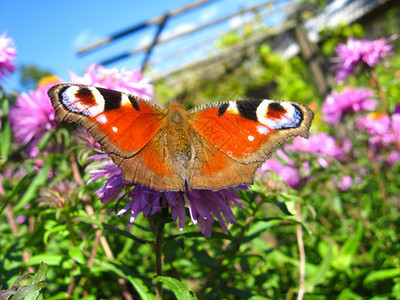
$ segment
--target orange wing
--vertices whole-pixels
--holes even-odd
[[[55,118],[60,121],[76,122],[89,131],[92,135],[101,145],[104,151],[110,154],[112,153],[125,158],[131,157],[145,147],[149,142],[157,133],[163,125],[165,117],[163,110],[150,102],[138,98],[132,95],[106,89],[74,84],[60,84],[51,88],[48,93],[51,99],[56,112]]]
[[[189,123],[195,131],[223,153],[238,162],[246,164],[256,162],[265,161],[273,150],[291,136],[299,136],[307,137],[309,128],[314,115],[311,110],[305,106],[297,103],[283,101],[261,100],[243,100],[241,101],[231,101],[214,103],[205,105],[195,108],[189,112],[190,116]]]

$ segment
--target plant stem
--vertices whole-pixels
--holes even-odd
[[[225,249],[218,259],[216,263],[210,273],[205,284],[202,287],[197,294],[198,299],[203,299],[206,291],[209,286],[215,281],[217,275],[220,274],[220,270],[226,258],[226,254],[233,250],[238,251],[243,238],[247,230],[254,221],[255,215],[265,201],[262,197],[252,212],[252,213],[247,219],[245,225],[241,229],[241,230],[235,239],[233,239],[229,246]]]
[[[373,152],[367,147],[369,146],[365,144],[368,160],[369,158],[374,174],[375,172],[377,182],[380,190],[381,196],[384,201],[387,201],[388,197],[388,196],[385,183],[383,177],[384,175],[376,160],[375,161],[375,156]]]
[[[299,250],[300,259],[299,272],[299,289],[297,299],[299,300],[303,299],[305,292],[305,265],[306,261],[304,245],[303,234],[303,229],[301,224],[297,224],[297,239]],[[296,220],[300,223],[302,222],[301,213],[301,205],[300,203],[296,203]]]
[[[163,232],[165,224],[165,222],[156,216],[155,218],[149,218],[149,222],[151,227],[153,230],[155,237],[154,247],[155,249],[156,271],[156,277],[162,275],[162,250],[163,236]],[[157,300],[162,300],[162,282],[158,281],[157,280],[156,287],[156,296]]]
[[[8,222],[10,225],[14,236],[17,237],[19,234],[16,221],[15,220],[14,215],[12,211],[12,209],[10,205],[7,205],[5,209]],[[26,263],[29,260],[30,256],[26,250],[24,250],[22,254],[23,261]],[[28,272],[33,273],[35,272],[33,268],[30,266],[28,266]]]
[[[385,95],[379,83],[377,74],[375,70],[376,69],[370,69],[369,73],[373,82],[376,86],[380,99],[383,104],[383,108],[386,113],[389,114],[389,109],[386,96]]]

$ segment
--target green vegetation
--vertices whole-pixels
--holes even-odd
[[[371,139],[395,134],[395,115],[400,103],[400,55],[398,51],[387,59],[391,66],[382,63],[367,72],[362,70],[345,82],[345,86],[368,87],[374,91],[374,99],[379,99],[373,117],[384,115],[390,119],[393,128],[380,136],[358,129],[356,120],[369,112],[345,112],[338,123],[327,124],[321,111],[325,99],[319,98],[306,65],[299,56],[286,61],[266,45],[261,45],[256,56],[243,62],[239,68],[231,69],[227,66],[220,78],[188,80],[177,88],[165,81],[156,84],[156,97],[164,104],[175,98],[189,107],[211,100],[258,98],[281,99],[301,102],[310,106],[316,114],[312,127],[312,136],[325,131],[343,153],[341,157],[324,153],[329,144],[321,144],[322,151],[285,151],[299,179],[299,183],[292,187],[279,172],[257,176],[255,185],[248,190],[240,192],[242,208],[234,207],[237,224],[230,225],[228,235],[215,222],[211,238],[205,238],[187,216],[183,232],[172,219],[168,208],[148,218],[140,214],[132,224],[128,215],[115,216],[129,201],[127,196],[102,204],[93,191],[102,187],[106,179],[85,184],[91,177],[85,169],[90,163],[88,156],[93,154],[84,140],[72,134],[72,126],[62,126],[46,132],[38,142],[38,155],[29,157],[26,145],[17,144],[12,134],[8,115],[11,95],[1,91],[0,202],[0,283],[3,291],[10,291],[20,275],[27,272],[39,274],[26,286],[34,300],[43,286],[45,267],[41,262],[47,263],[46,286],[41,290],[45,299],[121,299],[131,295],[133,299],[155,299],[157,281],[162,283],[164,299],[292,299],[304,291],[304,299],[400,299],[400,164],[397,154],[400,150],[400,136],[373,149]],[[159,226],[164,226],[161,250],[163,267],[162,276],[156,277],[155,241]],[[345,42],[338,32],[321,47],[329,54],[334,47],[331,40]],[[233,33],[217,42],[219,47],[240,41]],[[284,157],[273,156],[281,164],[287,163]],[[353,32],[363,33],[359,26],[352,26]],[[0,292],[0,299],[19,299],[16,294],[11,298],[4,298]],[[336,86],[334,91],[344,91],[343,86]],[[351,177],[350,185],[341,179]],[[300,255],[304,249],[305,261]]]

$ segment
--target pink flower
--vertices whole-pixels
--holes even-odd
[[[116,90],[123,92],[132,94],[140,98],[150,101],[154,91],[154,87],[150,83],[150,78],[143,78],[140,69],[129,71],[122,69],[120,73],[117,68],[107,69],[102,66],[96,66],[95,64],[91,64],[83,77],[79,77],[70,71],[70,75],[72,82],[81,84],[90,85]]]
[[[308,140],[300,137],[296,137],[291,144],[286,145],[284,148],[287,153],[293,152],[293,154],[306,153],[312,154],[318,156],[314,159],[324,168],[330,167],[327,158],[333,158],[341,160],[344,158],[346,151],[338,145],[335,139],[326,133],[312,134]],[[292,188],[296,188],[308,181],[310,169],[310,164],[308,161],[304,161],[300,164],[293,161],[286,153],[281,150],[277,150],[275,155],[281,159],[272,158],[268,160],[261,166],[257,172],[261,176],[262,176],[271,171],[275,173],[282,178],[282,180]],[[349,148],[347,144],[345,148]]]
[[[370,136],[369,143],[375,150],[380,147],[387,147],[395,141],[395,136],[392,130],[392,120],[387,114],[383,113],[371,113],[366,116],[360,116],[356,121],[356,127],[358,130],[367,132]]]
[[[396,161],[400,154],[399,152],[400,146],[400,113],[395,113],[390,117],[385,113],[371,113],[366,116],[359,117],[356,121],[356,128],[369,134],[370,136],[368,140],[369,146],[372,151],[376,153],[376,157],[379,162],[381,158],[379,154],[382,151],[386,152],[389,151],[386,161],[390,167]],[[391,150],[394,145],[397,149]]]
[[[340,190],[345,191],[351,188],[351,187],[353,183],[353,179],[351,176],[347,175],[346,175],[341,178],[342,179],[332,178],[332,182],[339,187]]]
[[[294,189],[298,188],[302,184],[305,182],[309,174],[309,169],[310,165],[309,162],[305,161],[300,164],[294,162],[285,152],[278,148],[275,155],[280,159],[273,158],[269,159],[258,169],[257,174],[261,176],[265,176],[267,174],[272,171],[276,174],[289,186]]]
[[[16,59],[16,49],[15,49],[13,40],[11,38],[7,38],[5,33],[3,33],[0,37],[0,81],[3,76],[6,76],[14,72],[16,69],[14,62]]]
[[[343,149],[339,146],[334,138],[326,133],[320,133],[316,134],[312,134],[309,139],[305,139],[300,137],[296,137],[293,141],[293,143],[285,146],[285,151],[290,152],[290,151],[295,152],[303,152],[310,153],[316,155],[321,155],[325,157],[332,157],[337,159],[341,159],[345,153]]]
[[[338,56],[331,60],[336,63],[332,68],[335,72],[335,79],[341,84],[349,76],[355,74],[355,70],[357,66],[366,65],[370,67],[375,67],[388,55],[392,53],[393,45],[388,44],[392,41],[397,38],[397,35],[393,35],[388,39],[381,39],[372,41],[368,40],[357,40],[349,37],[347,44],[340,43],[335,49]]]
[[[338,124],[342,119],[345,114],[354,113],[358,113],[365,110],[370,111],[374,110],[377,106],[377,102],[374,98],[374,93],[371,89],[367,88],[361,88],[357,89],[350,87],[346,87],[343,91],[339,93],[334,91],[326,98],[322,107],[323,118],[326,123],[331,124]]]
[[[265,176],[265,173],[271,171],[278,175],[287,185],[294,189],[298,187],[300,183],[301,177],[300,173],[296,165],[289,165],[281,163],[277,158],[271,158],[264,163],[257,172],[261,176]]]
[[[54,110],[47,94],[48,89],[55,83],[49,84],[40,87],[34,91],[29,91],[29,93],[23,93],[16,99],[16,107],[10,108],[9,119],[16,141],[27,146],[28,152],[30,157],[36,157],[38,154],[38,149],[37,145],[41,138],[47,131],[55,129],[57,127],[57,123],[54,118]]]

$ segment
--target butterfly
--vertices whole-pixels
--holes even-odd
[[[164,110],[155,104],[132,95],[98,87],[75,84],[57,84],[47,92],[55,109],[55,117],[57,121],[75,122],[85,128],[98,141],[102,148],[118,166],[126,183],[137,183],[161,191],[183,191],[195,189],[218,190],[244,184],[252,184],[257,169],[270,156],[272,151],[290,137],[298,135],[307,138],[313,117],[313,112],[304,105],[287,101],[261,100],[243,100],[219,102],[202,105],[187,111],[178,104],[173,103]]]

